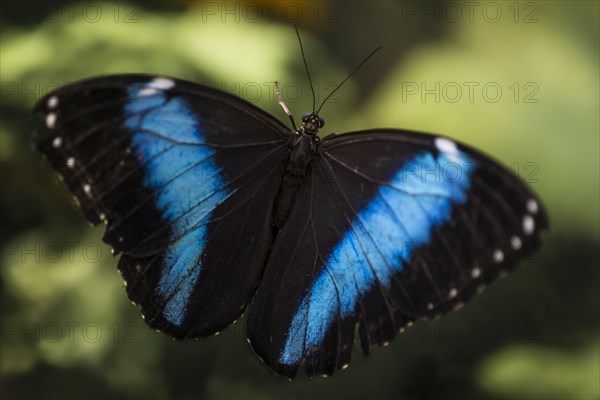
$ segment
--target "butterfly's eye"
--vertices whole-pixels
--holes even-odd
[[[324,126],[325,122],[323,118],[319,116],[314,112],[312,113],[305,113],[302,118],[302,122],[305,123],[313,122],[314,124],[318,123],[318,127],[321,128]]]
[[[319,128],[323,128],[325,124],[325,122],[323,118],[322,117],[318,117],[319,123]]]

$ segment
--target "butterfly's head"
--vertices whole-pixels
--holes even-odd
[[[299,130],[299,133],[314,136],[316,136],[319,130],[324,126],[325,122],[323,118],[319,116],[314,110],[313,112],[304,114],[302,118],[302,125]]]

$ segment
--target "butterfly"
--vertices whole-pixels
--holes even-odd
[[[247,339],[256,355],[278,374],[293,379],[302,363],[308,375],[329,375],[348,366],[357,331],[363,351],[386,344],[415,320],[434,317],[457,308],[540,246],[548,221],[540,200],[515,175],[479,151],[445,137],[397,129],[375,129],[318,137],[325,124],[317,109],[304,115],[298,129],[284,103],[292,128],[239,97],[199,84],[164,76],[129,74],[94,78],[71,84],[46,95],[33,107],[41,126],[35,144],[63,179],[89,222],[107,225],[103,239],[120,257],[118,265],[130,300],[139,306],[147,325],[178,339],[213,336],[237,320],[251,303],[247,324]]]

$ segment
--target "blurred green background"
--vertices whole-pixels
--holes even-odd
[[[0,45],[1,104],[0,133],[1,192],[0,207],[1,273],[0,398],[287,398],[381,398],[600,399],[599,282],[599,1],[396,2],[390,1],[321,2],[118,2],[47,2],[2,2]],[[292,21],[300,27],[308,61],[320,99],[378,45],[385,47],[334,96],[320,114],[328,121],[324,133],[379,127],[394,127],[442,133],[489,152],[527,181],[543,200],[550,215],[552,229],[541,251],[504,280],[496,283],[462,309],[435,321],[421,321],[384,349],[374,349],[368,358],[356,349],[350,368],[329,378],[308,379],[302,375],[291,383],[274,375],[255,358],[244,339],[244,319],[215,338],[177,343],[148,329],[128,300],[109,249],[100,241],[103,227],[89,228],[53,173],[31,149],[31,106],[41,96],[60,85],[95,75],[129,72],[147,72],[204,82],[238,94],[286,121],[273,96],[272,81],[281,80],[288,105],[297,118],[310,109],[311,98]]]

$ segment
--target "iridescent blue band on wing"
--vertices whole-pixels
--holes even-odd
[[[348,230],[330,254],[307,294],[301,301],[292,321],[280,359],[281,364],[295,365],[305,356],[304,349],[317,348],[322,342],[327,331],[337,318],[345,318],[355,313],[357,301],[378,282],[388,289],[393,275],[409,264],[414,249],[429,242],[432,229],[449,220],[453,205],[461,204],[466,201],[474,164],[466,154],[456,149],[451,152],[440,152],[437,157],[430,153],[425,153],[415,157],[412,162],[405,164],[387,184],[380,187],[375,197],[360,211]]]
[[[173,325],[181,325],[185,317],[188,302],[201,272],[201,256],[206,240],[206,224],[210,219],[212,210],[227,196],[218,168],[213,159],[214,150],[206,145],[199,119],[188,107],[181,98],[168,98],[160,86],[151,83],[134,85],[128,89],[129,101],[125,108],[125,114],[130,116],[124,124],[133,133],[132,144],[133,150],[143,164],[145,176],[144,183],[156,196],[153,201],[165,220],[171,223],[170,246],[163,257],[161,276],[156,289],[157,294],[165,301],[163,317]]]

